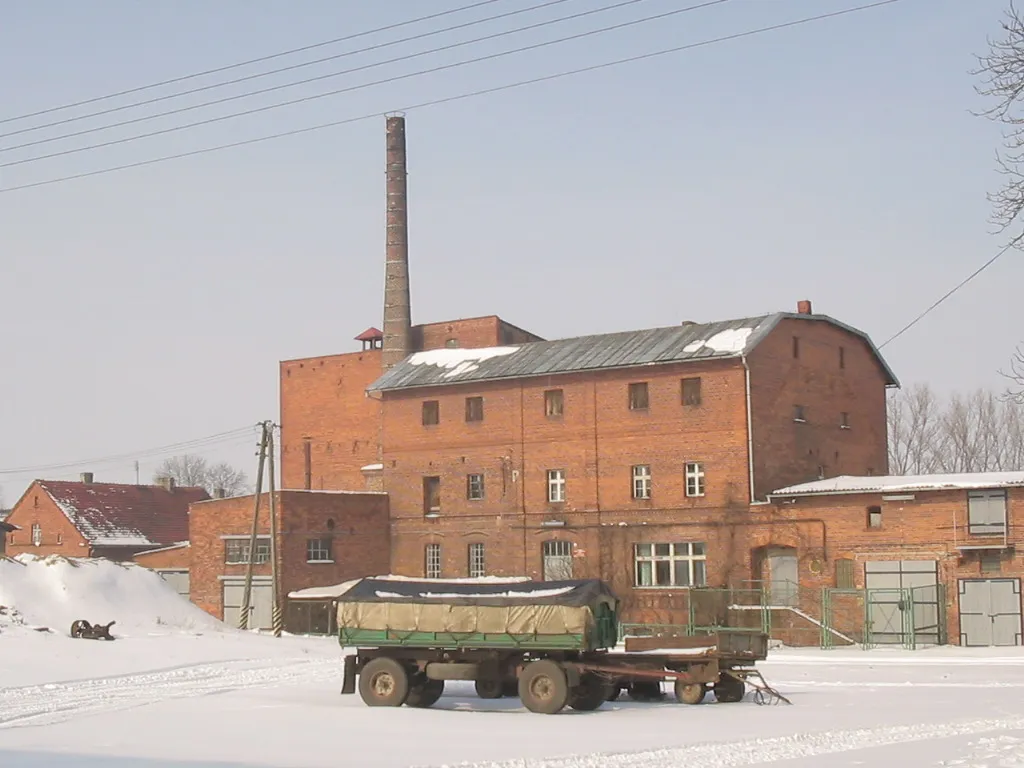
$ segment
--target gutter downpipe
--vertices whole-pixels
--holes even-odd
[[[756,501],[755,494],[753,455],[752,416],[751,400],[750,371],[745,354],[742,354],[741,359],[744,368],[745,380],[745,399],[746,415],[748,462],[748,469],[750,504],[752,505],[762,503]]]

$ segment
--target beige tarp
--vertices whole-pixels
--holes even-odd
[[[454,633],[523,634],[561,635],[587,633],[594,623],[590,608],[557,605],[483,606],[450,605],[442,603],[343,602],[338,604],[338,626],[353,629]]]

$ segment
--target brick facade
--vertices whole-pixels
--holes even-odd
[[[188,543],[177,545],[139,553],[133,557],[134,562],[152,570],[189,570],[191,562],[191,549]]]
[[[71,557],[91,557],[92,553],[86,540],[52,499],[40,486],[38,482],[34,482],[14,506],[6,521],[20,529],[7,535],[6,555],[12,558],[24,552],[42,557],[56,554]],[[33,544],[33,526],[39,526],[40,545]]]
[[[378,493],[297,491],[277,491],[278,544],[277,548],[282,603],[287,593],[313,586],[333,585],[354,578],[387,573],[390,565],[387,495]],[[226,563],[226,537],[248,537],[251,530],[254,496],[212,500],[195,504],[190,509],[191,574],[190,583],[192,601],[218,619],[224,616],[222,577],[244,577],[247,565]],[[307,562],[308,539],[331,539],[331,562]],[[269,535],[269,493],[261,497],[259,535]],[[271,576],[271,564],[267,562],[253,566],[255,576]]]

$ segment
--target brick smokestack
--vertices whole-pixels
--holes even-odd
[[[401,115],[389,115],[386,119],[386,190],[387,200],[386,223],[386,264],[383,325],[382,366],[387,371],[411,353],[411,311],[408,254],[407,189],[405,118]]]

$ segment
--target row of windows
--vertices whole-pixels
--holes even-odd
[[[37,522],[31,526],[30,535],[31,545],[38,547],[44,544],[41,526]],[[63,541],[62,533],[56,533],[54,544],[61,545]],[[12,545],[16,544],[16,537],[14,533],[11,533],[7,542]]]
[[[643,588],[697,587],[707,585],[706,544],[699,542],[634,544],[634,585]],[[573,579],[573,542],[561,540],[553,540],[542,543],[542,570],[544,581]],[[467,550],[467,573],[472,579],[487,576],[485,545],[478,542],[469,544]],[[426,578],[435,579],[442,577],[442,551],[440,543],[427,543],[424,553],[424,573]]]
[[[310,563],[333,563],[333,540],[329,537],[307,538],[306,547],[306,561]],[[225,564],[235,565],[240,564],[248,564],[250,560],[250,540],[246,538],[225,539]],[[270,560],[270,537],[262,536],[257,539],[255,547],[255,556],[252,560],[253,564],[267,564]]]
[[[701,377],[693,377],[680,380],[680,397],[682,405],[694,407],[701,405]],[[650,402],[648,382],[636,382],[628,385],[628,409],[633,410],[648,410]],[[549,418],[561,418],[565,412],[564,389],[552,389],[544,392],[544,415]],[[474,396],[465,398],[465,411],[464,416],[466,422],[479,422],[484,420],[484,400],[482,396]],[[436,400],[422,401],[421,421],[424,426],[432,426],[440,423],[440,402]]]
[[[806,423],[809,419],[807,406],[796,404],[793,408],[793,421],[800,423]],[[848,412],[841,412],[838,419],[840,429],[850,429],[851,426]]]
[[[634,499],[648,499],[652,498],[653,477],[650,465],[633,465],[632,470],[631,494]],[[705,479],[704,464],[697,462],[686,462],[684,467],[685,493],[687,497],[701,497],[705,495]],[[565,469],[548,469],[546,473],[546,494],[549,503],[565,503],[567,499],[567,474]],[[423,478],[423,505],[425,514],[439,514],[441,507],[441,476],[429,476]],[[466,500],[476,501],[485,499],[485,476],[479,472],[466,475]]]
[[[968,492],[967,522],[969,535],[1004,535],[1008,528],[1007,499],[1006,490],[978,490]],[[866,527],[870,529],[881,529],[883,525],[882,506],[869,506],[866,511]]]

